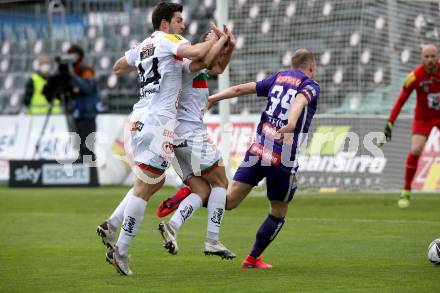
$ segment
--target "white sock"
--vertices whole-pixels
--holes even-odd
[[[226,202],[226,194],[227,192],[225,188],[217,187],[212,187],[210,195],[208,202],[208,216],[207,235],[207,239],[211,240],[218,241],[221,223],[224,214]]]
[[[131,188],[127,193],[123,199],[116,208],[113,213],[108,219],[108,221],[112,227],[117,228],[121,225],[123,218],[125,208],[127,204],[129,198],[133,193],[133,188]]]
[[[180,204],[178,208],[173,215],[170,220],[171,223],[176,230],[179,230],[183,223],[187,220],[193,215],[195,211],[201,207],[203,203],[201,198],[198,194],[194,193],[191,193],[190,195],[183,200]]]
[[[116,244],[118,247],[119,253],[124,256],[128,255],[128,249],[140,226],[143,220],[147,203],[148,202],[141,198],[134,195],[130,194],[125,209],[123,218],[124,218],[118,240]]]

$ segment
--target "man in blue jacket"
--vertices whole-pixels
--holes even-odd
[[[98,91],[95,73],[92,67],[83,63],[84,55],[84,50],[77,45],[72,44],[66,53],[76,56],[73,65],[72,79],[73,89],[74,110],[72,115],[74,120],[76,131],[81,139],[79,154],[80,154],[79,160],[82,161],[84,159],[84,155],[91,155],[94,162],[95,160],[94,147],[90,146],[88,149],[85,144],[86,138],[92,133],[96,132],[96,117],[100,103],[100,97]]]

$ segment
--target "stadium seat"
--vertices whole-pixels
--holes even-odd
[[[8,76],[7,74],[4,80],[3,88],[6,90],[12,90],[14,85],[14,78],[12,74],[8,74]]]
[[[358,111],[362,98],[362,93],[360,92],[351,92],[346,94],[343,100],[341,105],[337,107],[328,109],[325,113],[332,114],[346,114]]]
[[[3,58],[0,62],[0,72],[8,72],[10,67],[10,59],[8,58]]]
[[[23,90],[13,90],[15,91],[11,91],[6,100],[6,104],[4,105],[4,109],[3,113],[6,114],[18,114],[20,110],[22,107],[22,102]]]
[[[361,103],[359,106],[357,111],[352,111],[352,112],[360,114],[379,114],[382,112],[383,106],[384,93],[380,90],[375,90],[377,91],[373,91],[366,93],[362,99]]]

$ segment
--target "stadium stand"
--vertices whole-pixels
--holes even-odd
[[[231,84],[253,80],[276,71],[281,68],[289,68],[290,52],[300,47],[306,47],[315,51],[320,68],[317,80],[321,83],[322,97],[319,112],[331,114],[385,114],[394,100],[405,73],[418,64],[420,45],[425,42],[438,40],[437,22],[439,24],[438,1],[412,1],[396,0],[394,9],[386,0],[282,1],[251,1],[231,1],[229,12],[230,24],[238,39],[237,49],[230,66]],[[136,75],[118,79],[111,74],[111,65],[128,48],[144,38],[152,29],[149,19],[154,1],[82,1],[65,1],[65,26],[58,25],[58,20],[54,18],[54,30],[52,39],[48,37],[48,32],[44,17],[45,11],[44,3],[36,1],[22,1],[18,4],[0,4],[0,32],[1,48],[0,77],[1,93],[0,104],[2,113],[16,113],[20,111],[19,105],[14,107],[17,93],[23,92],[23,83],[32,71],[32,63],[38,54],[47,54],[53,59],[67,48],[70,42],[77,42],[87,50],[88,61],[94,64],[97,72],[101,93],[109,113],[128,113],[137,98]],[[195,43],[208,27],[215,14],[215,0],[182,0],[185,10],[187,37]],[[231,104],[231,113],[259,112],[265,104],[265,100],[255,101],[246,96]],[[217,90],[217,82],[214,77],[210,83],[211,91]],[[389,55],[395,52],[397,63]],[[12,16],[9,12],[12,6],[16,12]],[[400,29],[395,33],[391,24]],[[408,113],[409,105],[404,110]]]

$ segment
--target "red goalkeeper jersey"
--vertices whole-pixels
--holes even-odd
[[[424,69],[424,64],[420,65],[410,72],[405,81],[399,97],[395,103],[392,109],[388,120],[394,123],[398,116],[404,104],[408,99],[412,91],[416,90],[417,97],[414,115],[414,119],[422,121],[431,122],[436,124],[440,123],[440,62],[439,65],[439,69],[436,74],[428,75]]]

